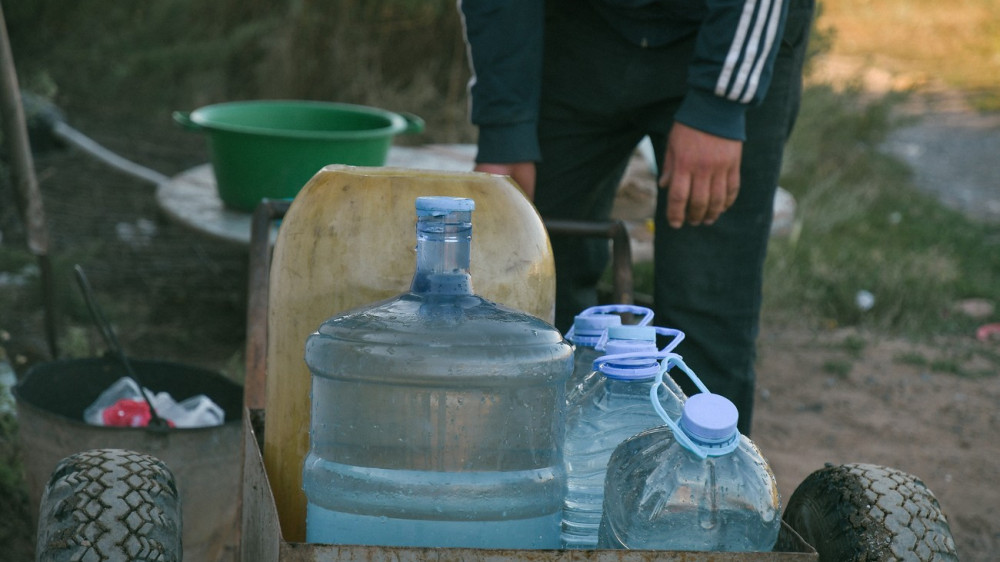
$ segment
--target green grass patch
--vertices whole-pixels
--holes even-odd
[[[782,184],[797,200],[797,223],[792,236],[773,240],[766,265],[765,308],[774,313],[806,314],[828,325],[866,327],[903,334],[920,335],[968,332],[976,321],[949,312],[956,299],[976,297],[1000,301],[1000,227],[975,223],[914,188],[909,169],[898,160],[880,151],[879,146],[894,125],[890,111],[894,97],[863,105],[857,94],[819,86],[807,89],[798,125],[789,145]],[[873,307],[866,311],[855,302],[859,291],[869,291],[875,298]]]
[[[868,342],[863,336],[853,334],[846,337],[840,344],[842,348],[851,358],[858,359],[862,357],[866,348],[867,348]]]
[[[962,374],[963,362],[954,357],[944,357],[931,361],[930,366],[931,370],[935,372],[953,374],[957,375]]]
[[[896,363],[919,368],[930,372],[950,374],[967,378],[995,377],[1000,363],[1000,351],[994,351],[986,346],[976,345],[970,341],[960,342],[950,347],[939,347],[935,353],[926,353],[913,351],[902,353],[892,359]]]
[[[853,369],[853,361],[838,359],[832,359],[822,363],[822,370],[827,373],[841,379],[846,379]]]
[[[917,352],[907,352],[905,353],[901,353],[893,358],[896,363],[918,367],[927,367],[930,362],[924,354]]]
[[[985,110],[1000,110],[1000,3],[993,0],[954,0],[947,2],[927,0],[837,0],[822,2],[822,24],[833,31],[832,53],[861,60],[869,64],[913,76],[918,87],[924,83],[940,82],[971,94],[973,103]]]
[[[0,525],[0,546],[5,560],[32,560],[34,530],[31,524],[29,496],[24,479],[23,468],[21,460],[20,445],[17,438],[17,423],[12,414],[2,413],[0,417],[0,511],[4,516],[4,524]]]

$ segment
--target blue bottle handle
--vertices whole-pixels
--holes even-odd
[[[707,448],[695,443],[679,425],[679,420],[672,420],[662,406],[659,399],[658,391],[663,382],[663,376],[673,367],[679,367],[691,380],[702,393],[709,393],[708,389],[697,376],[684,362],[680,355],[670,354],[661,361],[661,367],[657,373],[655,381],[650,390],[650,398],[654,408],[660,417],[671,430],[678,443],[701,459],[705,459],[709,456],[720,456],[730,453],[738,447],[740,439],[735,439],[727,445],[720,447]]]
[[[667,351],[660,351],[656,353],[642,352],[635,352],[606,355],[595,359],[593,363],[593,370],[599,370],[606,363],[624,359],[655,359],[661,363],[654,382],[650,388],[650,398],[655,410],[671,430],[674,436],[681,445],[702,459],[709,457],[707,450],[692,441],[679,426],[678,421],[671,419],[662,406],[659,399],[659,390],[661,386],[665,386],[663,380],[664,374],[676,365],[691,379],[700,392],[706,393],[710,392],[701,380],[683,361],[680,355]]]
[[[635,325],[640,326],[646,326],[653,320],[654,313],[650,308],[634,305],[618,304],[593,306],[585,309],[578,316],[583,316],[604,314],[625,313],[636,315],[643,315]],[[569,330],[565,335],[565,339],[571,341],[575,333],[574,327],[572,325]]]
[[[585,316],[597,314],[626,313],[636,315],[644,315],[635,325],[642,326],[648,325],[653,319],[654,313],[651,309],[637,305],[619,304],[613,304],[611,305],[602,305],[590,307],[580,313],[581,316]]]
[[[674,350],[681,342],[684,339],[685,335],[682,331],[671,328],[653,327],[656,333],[660,335],[672,337],[672,340],[662,349],[658,353],[668,353]],[[605,350],[605,346],[609,338],[608,330],[605,330],[594,346],[594,349],[601,351]]]

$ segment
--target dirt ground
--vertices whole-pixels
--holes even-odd
[[[760,339],[759,390],[753,437],[773,466],[785,501],[808,474],[827,463],[866,462],[890,466],[920,477],[936,495],[947,515],[963,561],[993,560],[1000,549],[1000,446],[995,437],[1000,427],[1000,380],[995,365],[974,365],[976,354],[960,353],[975,346],[998,346],[998,341],[981,343],[972,338],[923,346],[851,331],[809,331],[799,326],[765,322]],[[167,220],[155,203],[154,187],[70,149],[38,155],[37,164],[58,275],[61,335],[77,351],[100,353],[103,345],[89,326],[69,277],[71,263],[82,263],[119,329],[125,347],[136,357],[176,360],[238,373],[241,369],[247,277],[245,247],[216,242]],[[64,108],[69,122],[115,152],[170,176],[208,160],[204,140],[174,127],[167,113],[120,112],[110,104]],[[0,313],[2,343],[19,373],[46,355],[38,297],[27,297],[14,309]],[[993,368],[991,376],[969,377],[943,371],[914,357],[957,359],[967,371]],[[940,135],[961,135],[957,129],[942,129]],[[7,235],[2,244],[17,243],[18,237]]]
[[[1000,340],[977,341],[972,334],[961,340],[945,340],[923,345],[845,330],[815,333],[765,322],[759,344],[758,397],[753,436],[773,466],[785,499],[805,476],[825,463],[867,462],[897,468],[921,478],[937,497],[948,519],[962,560],[995,560],[1000,548],[1000,491],[995,484],[1000,478],[1000,445],[995,437],[1000,426],[1000,366],[995,361],[977,362],[970,350],[1000,351]],[[883,147],[912,166],[917,187],[937,196],[941,202],[976,220],[1000,223],[1000,184],[997,180],[996,156],[1000,150],[1000,115],[984,115],[971,110],[961,95],[943,88],[929,88],[898,108],[907,124],[892,133]],[[876,94],[901,85],[898,77],[869,69],[861,75],[862,86]],[[995,304],[969,301],[965,312],[981,316],[983,324],[999,321]],[[962,376],[954,373],[975,373],[979,376]]]
[[[916,346],[908,342],[849,332],[811,333],[765,325],[760,342],[759,382],[753,436],[774,469],[783,498],[787,499],[805,476],[825,465],[860,462],[889,466],[917,476],[934,492],[947,516],[962,560],[994,560],[1000,544],[1000,495],[995,484],[999,475],[996,435],[1000,422],[996,407],[1000,401],[1000,382],[995,375],[976,379],[936,372],[900,359],[914,354],[938,355],[943,348],[967,342],[940,342],[940,347]],[[851,357],[849,373],[829,370],[828,366]],[[866,338],[863,349],[858,349],[859,338]]]

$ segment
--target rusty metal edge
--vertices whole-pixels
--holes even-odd
[[[272,222],[285,216],[291,204],[288,200],[263,199],[252,215],[249,255],[249,281],[248,293],[244,396],[244,404],[251,410],[264,408],[266,397],[265,390],[267,334],[267,317],[270,267],[272,246],[271,241],[271,228]]]
[[[605,238],[612,241],[612,258],[613,288],[612,301],[618,304],[634,304],[634,285],[631,241],[625,222],[620,220],[614,221],[596,222],[549,219],[542,219],[550,235],[563,235],[585,237]]]
[[[257,434],[258,430],[253,427],[252,421],[259,412],[244,407],[243,416],[243,462],[241,478],[242,498],[241,496],[240,560],[256,562],[275,562],[279,560],[280,544],[282,540],[276,506],[264,466]],[[260,431],[261,438],[264,431]]]

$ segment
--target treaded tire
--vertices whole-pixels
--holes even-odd
[[[793,493],[784,511],[783,520],[816,549],[822,562],[878,561],[898,560],[915,561],[958,561],[958,556],[949,525],[935,496],[918,478],[896,469],[870,464],[847,464],[838,466],[828,465],[807,477]]]
[[[49,562],[78,561],[143,561],[172,562],[182,559],[182,524],[179,496],[172,473],[162,461],[149,455],[122,449],[94,449],[71,455],[60,461],[52,473],[41,500],[36,546],[36,560]]]

